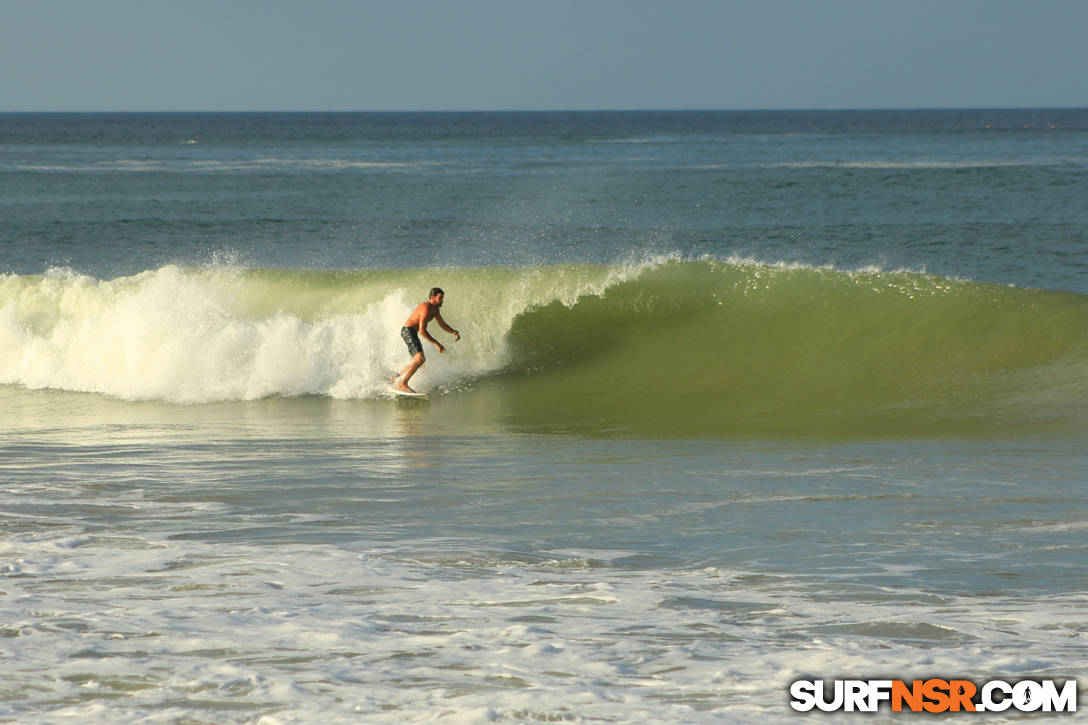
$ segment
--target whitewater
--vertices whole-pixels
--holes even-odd
[[[236,267],[192,269],[170,266],[123,278],[100,280],[66,270],[51,270],[40,276],[6,276],[0,280],[0,315],[5,353],[0,382],[30,387],[104,393],[127,400],[149,399],[191,403],[311,394],[345,399],[374,397],[388,392],[388,371],[402,366],[406,355],[397,331],[420,294],[420,271],[302,271],[245,269]],[[617,280],[638,275],[640,264],[629,269],[574,266],[553,270],[430,270],[429,276],[458,291],[457,306],[472,339],[441,371],[433,383],[444,386],[501,369],[505,362],[504,339],[518,313],[552,301],[572,303],[582,295],[600,293]]]

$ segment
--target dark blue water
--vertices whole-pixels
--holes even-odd
[[[1087,291],[1088,207],[1082,201],[1088,174],[1088,110],[998,111],[300,114],[0,114],[0,270],[31,274],[59,265],[104,278],[172,264],[194,265],[227,258],[249,266],[328,268],[521,265],[574,261],[608,262],[659,253],[857,267],[903,268],[1043,288]]]

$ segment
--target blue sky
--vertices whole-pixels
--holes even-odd
[[[1088,106],[1088,0],[403,0],[0,0],[0,111],[115,110],[472,110],[565,109],[753,109]]]

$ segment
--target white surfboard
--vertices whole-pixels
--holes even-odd
[[[391,387],[390,390],[395,396],[407,398],[422,399],[428,399],[428,393],[418,392],[412,392],[401,390],[395,387]]]
[[[427,393],[405,391],[397,388],[397,384],[400,380],[400,375],[394,374],[389,378],[390,386],[390,392],[396,397],[423,399],[427,399]]]

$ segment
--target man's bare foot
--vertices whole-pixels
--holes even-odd
[[[418,392],[403,383],[398,382],[395,387],[399,390],[406,392],[413,393]]]

